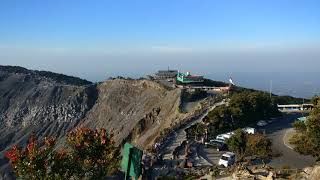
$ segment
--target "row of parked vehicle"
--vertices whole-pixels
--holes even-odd
[[[216,139],[210,140],[211,141],[205,143],[206,147],[212,147],[216,149],[218,151],[227,151],[228,149],[228,148],[225,142],[228,139],[235,133],[233,132],[227,132],[229,133],[220,134],[216,136]],[[225,152],[221,157],[218,164],[219,166],[222,165],[226,167],[233,165],[235,161],[235,154],[232,152]],[[257,130],[254,128],[248,127],[241,129],[245,132],[249,134],[253,134],[257,133]]]
[[[205,143],[205,145],[213,147],[217,149],[217,151],[225,150],[226,145],[225,142],[227,139],[231,138],[231,136],[235,133],[233,132],[229,132],[227,133],[221,134],[216,136],[216,139],[210,140],[210,141]],[[258,131],[254,128],[248,127],[242,129],[243,131],[249,134],[254,134]]]
[[[227,144],[226,146],[225,141],[231,137],[234,133],[235,132],[230,132],[228,133],[217,135],[216,139],[212,140],[211,140],[205,145],[210,146],[211,146],[217,149],[217,151],[227,151],[228,149]],[[227,167],[232,165],[235,163],[235,159],[236,159],[235,153],[231,152],[227,152],[223,154],[219,160],[218,165]],[[278,119],[278,117],[275,117],[268,120],[261,120],[257,122],[257,126],[260,127],[264,127]],[[257,133],[257,129],[249,127],[248,127],[241,129],[245,132],[249,134],[255,134]]]

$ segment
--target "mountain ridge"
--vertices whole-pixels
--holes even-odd
[[[59,146],[64,144],[66,134],[70,131],[77,127],[104,128],[113,132],[116,143],[120,145],[127,141],[143,149],[147,149],[161,133],[165,129],[171,128],[186,119],[190,117],[199,110],[199,104],[195,106],[188,112],[181,112],[181,106],[186,99],[184,90],[177,88],[168,88],[157,82],[145,79],[136,80],[132,79],[116,79],[107,80],[103,82],[95,83],[75,77],[55,73],[46,71],[35,71],[16,66],[0,66],[0,180],[1,175],[7,179],[15,179],[11,175],[8,165],[8,161],[4,158],[4,152],[10,147],[15,144],[24,146],[29,138],[32,134],[41,139],[47,136],[52,136],[57,138]],[[213,86],[222,85],[228,85],[225,83],[211,80],[207,80],[206,83]],[[234,92],[249,91],[255,90],[238,87],[235,87]],[[280,97],[275,101],[287,100]]]
[[[64,75],[65,74],[56,73],[48,71],[30,70],[26,68],[18,66],[6,66],[0,65],[0,72],[13,73],[20,74],[24,74],[29,75],[35,78],[36,77],[42,77],[47,78],[58,83],[72,85],[88,85],[93,83],[87,80],[72,76]],[[26,77],[29,78],[31,77]]]
[[[138,146],[145,148],[160,134],[160,131],[166,128],[188,116],[188,113],[180,113],[179,109],[181,101],[181,89],[168,89],[159,83],[148,80],[134,80],[118,79],[97,83],[87,83],[90,81],[80,81],[72,77],[49,72],[41,73],[23,68],[16,67],[0,66],[0,174],[5,173],[11,180],[8,166],[8,162],[4,157],[4,152],[15,143],[24,147],[29,137],[33,134],[39,139],[49,136],[57,137],[58,145],[63,145],[66,134],[71,130],[77,127],[83,126],[93,128],[103,128],[113,131],[115,139],[118,145],[122,144],[124,141],[129,140]]]

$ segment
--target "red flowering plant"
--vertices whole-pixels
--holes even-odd
[[[115,146],[115,142],[113,140],[113,134],[108,134],[105,129],[95,130],[84,128],[79,128],[74,131],[68,134],[67,138],[67,142],[71,149],[70,153],[73,162],[77,162],[74,168],[76,170],[75,174],[79,177],[84,177],[87,179],[99,179],[113,173],[118,169],[120,160],[120,153],[119,148]]]
[[[54,151],[55,144],[56,142],[54,138],[45,138],[43,142],[37,142],[35,138],[32,136],[24,150],[23,150],[17,146],[13,146],[5,155],[10,161],[13,169],[17,177],[24,179],[101,179],[115,172],[119,166],[120,153],[119,149],[114,143],[112,134],[108,134],[105,129],[95,130],[84,128],[78,128],[67,134],[67,144],[69,148],[66,149],[62,148]]]
[[[53,148],[55,144],[55,140],[52,138],[45,138],[43,144],[43,146],[37,142],[34,136],[31,136],[31,137],[24,150],[16,145],[11,148],[10,150],[5,153],[5,155],[11,162],[14,171],[17,177],[22,177],[30,179],[40,179],[46,176],[47,166],[48,162],[48,158],[53,149]]]

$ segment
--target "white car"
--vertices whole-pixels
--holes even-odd
[[[222,143],[226,142],[224,140],[220,139],[216,139],[208,141],[211,142],[217,141]]]
[[[235,133],[232,132],[227,133],[218,135],[217,135],[216,139],[223,140],[224,141],[231,138],[231,136]]]
[[[216,138],[216,140],[223,142],[225,142],[226,139],[225,138],[218,135]]]
[[[258,126],[262,127],[267,125],[269,123],[265,122],[267,121],[261,120],[257,123],[257,127]]]
[[[223,135],[218,135],[217,134],[216,139],[223,141],[227,140],[226,139]]]
[[[219,166],[223,165],[224,167],[228,167],[233,165],[235,162],[235,154],[232,152],[227,152],[223,154],[220,159],[218,163]]]
[[[245,128],[242,129],[242,130],[247,133],[250,134],[256,134],[257,130],[255,128],[247,127]]]

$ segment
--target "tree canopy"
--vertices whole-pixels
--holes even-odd
[[[247,140],[246,133],[240,129],[236,129],[238,130],[234,131],[234,135],[231,136],[226,142],[228,146],[229,150],[230,150],[236,153],[239,159],[242,159],[244,157],[246,149]]]
[[[206,123],[208,124],[209,134],[213,137],[220,133],[224,133],[239,128],[247,126],[252,123],[255,123],[260,120],[280,115],[276,105],[272,103],[272,101],[269,96],[265,93],[261,92],[253,92],[245,91],[238,93],[234,94],[230,97],[230,101],[228,106],[225,105],[217,107],[207,114],[207,118],[205,118]]]
[[[295,150],[300,153],[303,154],[308,154],[312,155],[318,159],[319,162],[320,160],[320,97],[317,96],[312,99],[312,101],[314,105],[314,109],[312,110],[305,123],[295,121],[294,126],[298,133],[289,141],[294,144],[295,144]]]
[[[228,146],[229,150],[230,150],[236,153],[239,160],[241,160],[246,156],[256,156],[262,158],[266,158],[270,156],[272,152],[271,146],[272,146],[271,140],[267,138],[261,134],[248,134],[243,131],[244,130],[238,129],[237,129],[231,137],[226,142]]]

